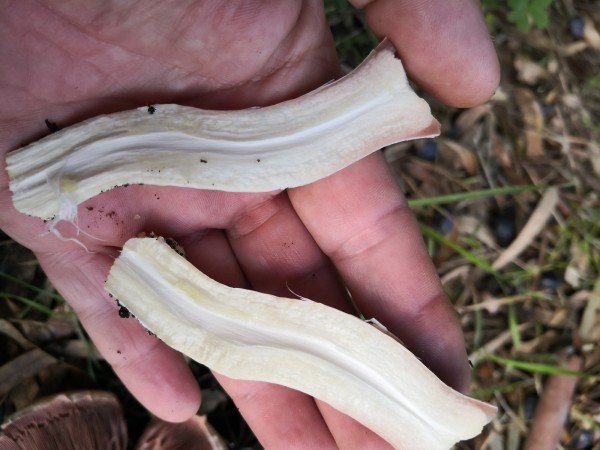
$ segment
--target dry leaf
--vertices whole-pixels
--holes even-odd
[[[27,350],[34,348],[33,344],[22,335],[17,328],[5,319],[0,319],[0,333],[1,333],[9,337],[22,347],[22,349]]]
[[[589,296],[587,304],[583,313],[579,330],[579,335],[584,342],[598,342],[600,339],[600,281],[596,281],[594,289]]]
[[[413,144],[413,142],[402,142],[400,143],[393,144],[385,148],[383,152],[386,160],[389,163],[391,163],[406,156],[407,153]]]
[[[455,121],[454,124],[460,131],[462,133],[469,129],[473,126],[483,117],[487,114],[491,112],[491,105],[489,104],[482,105],[467,109],[460,113],[460,114]]]
[[[540,335],[533,338],[529,340],[522,342],[515,346],[515,352],[521,355],[527,355],[532,354],[536,352],[543,352],[548,350],[552,345],[556,343],[558,336],[556,332],[552,330],[549,330]]]
[[[521,447],[521,431],[519,426],[515,422],[510,422],[508,425],[507,437],[506,448],[505,450],[519,450]]]
[[[504,169],[513,169],[513,158],[508,148],[507,148],[499,134],[492,129],[490,137],[492,151],[499,165]]]
[[[499,334],[493,339],[487,342],[484,346],[469,354],[468,360],[474,365],[477,365],[480,359],[485,358],[486,354],[494,352],[512,340],[512,330],[506,330]],[[517,329],[520,334],[534,326],[534,322],[526,322],[518,325]]]
[[[593,168],[595,173],[600,177],[600,146],[592,142],[588,145],[588,147],[590,151],[590,157],[592,165]]]
[[[559,196],[557,188],[551,188],[546,191],[524,227],[516,238],[500,255],[492,265],[495,270],[498,270],[505,266],[518,257],[533,241],[546,225],[548,219],[551,215],[558,202]]]
[[[586,16],[584,19],[584,26],[583,37],[586,42],[592,47],[597,50],[600,50],[600,34],[596,28],[592,19]]]
[[[565,271],[564,278],[566,282],[574,288],[580,288],[582,281],[585,277],[589,264],[589,255],[583,250],[578,242],[575,241],[570,244],[570,261]]]
[[[458,159],[462,168],[471,176],[477,174],[478,170],[478,161],[474,152],[470,149],[455,141],[448,139],[439,139],[439,148],[442,158],[456,161]]]
[[[588,43],[587,43],[583,41],[578,41],[567,45],[562,49],[562,52],[565,56],[570,57],[588,48]]]
[[[505,447],[503,435],[493,429],[491,429],[488,438],[485,443],[486,444],[482,446],[482,450],[505,450]]]
[[[0,396],[6,393],[24,380],[36,374],[45,368],[57,362],[56,359],[40,349],[36,348],[22,354],[0,367]]]
[[[24,335],[30,340],[38,345],[53,341],[61,340],[75,334],[74,322],[71,318],[57,317],[56,316],[50,318],[45,322],[30,320],[21,320],[17,322]]]
[[[474,216],[464,215],[466,216],[460,216],[456,221],[456,225],[460,236],[461,235],[471,235],[475,237],[489,248],[494,249],[499,248],[496,244],[494,236],[487,225],[481,222],[481,220]]]
[[[574,94],[564,94],[561,99],[563,104],[568,108],[575,111],[580,110],[583,106],[581,98],[578,95]]]
[[[548,77],[548,71],[543,66],[519,54],[514,60],[514,66],[517,72],[518,79],[522,82],[529,85],[536,85],[540,80]]]
[[[542,137],[542,133],[544,124],[543,115],[540,105],[534,96],[532,92],[526,89],[515,89],[515,98],[518,106],[521,112],[525,130],[524,129],[526,144],[526,155],[530,158],[539,158],[544,156],[544,150]]]
[[[11,390],[9,394],[3,399],[3,402],[8,405],[12,404],[16,411],[23,409],[32,404],[32,403],[39,394],[41,389],[40,383],[36,382],[32,377],[29,381],[24,381]],[[1,444],[0,448],[2,448]]]

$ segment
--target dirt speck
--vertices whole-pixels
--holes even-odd
[[[118,313],[120,318],[128,318],[130,317],[130,313],[126,307],[125,306],[121,306]]]

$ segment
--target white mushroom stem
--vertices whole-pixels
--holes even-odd
[[[368,427],[399,449],[449,449],[455,442],[476,436],[496,412],[496,408],[456,392],[441,381],[400,343],[375,327],[355,317],[311,300],[282,298],[247,290],[230,288],[209,278],[173,250],[160,238],[135,238],[128,241],[111,269],[106,285],[107,290],[134,314],[139,321],[167,344],[217,372],[233,378],[271,382],[298,390],[324,401]]]
[[[14,204],[19,211],[46,219],[75,220],[78,204],[106,190],[126,184],[138,183],[243,192],[269,191],[307,184],[338,171],[381,147],[403,140],[439,135],[439,124],[432,116],[428,105],[411,90],[400,60],[395,57],[394,47],[385,40],[355,71],[345,77],[298,98],[272,106],[235,111],[211,111],[176,105],[156,105],[97,117],[64,129],[9,154],[7,164]]]

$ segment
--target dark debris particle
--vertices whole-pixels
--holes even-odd
[[[85,208],[89,211],[91,211],[95,208],[93,206],[89,206]]]
[[[108,294],[109,298],[113,298],[113,295],[110,293]]]
[[[516,233],[514,222],[509,215],[500,215],[495,217],[492,221],[492,229],[497,241],[500,246],[504,247],[511,243],[515,237]]]
[[[121,351],[119,350],[117,350],[117,354],[121,354]]]
[[[178,242],[174,239],[170,237],[166,237],[168,238],[165,238],[165,243],[170,247],[179,255],[185,258],[185,254],[182,246],[178,244]]]
[[[165,243],[171,247],[172,249],[176,250],[178,244],[175,239],[171,238],[172,237],[169,237],[165,238]]]
[[[538,288],[544,290],[554,290],[560,288],[563,284],[564,277],[564,273],[559,270],[549,270],[541,273],[541,276],[538,282]]]
[[[207,163],[208,161],[204,159],[201,159],[200,162],[203,163]]]
[[[156,108],[154,106],[150,105],[151,106],[148,106],[147,112],[151,115],[155,113],[156,112]]]
[[[531,420],[535,412],[538,402],[538,396],[534,394],[529,394],[524,397],[523,402],[523,413],[526,420]]]
[[[569,29],[570,33],[574,38],[578,39],[582,39],[584,35],[584,31],[585,25],[584,19],[580,16],[574,16],[569,19]]]
[[[148,334],[148,335],[153,336],[157,337],[156,336],[156,334],[150,331],[151,330],[146,330]]]
[[[45,123],[47,127],[51,133],[54,133],[60,130],[56,123],[53,122],[48,119],[45,119]]]
[[[121,318],[129,318],[130,316],[130,314],[127,308],[123,306],[121,306],[118,313]]]
[[[449,212],[444,210],[440,210],[443,212],[435,211],[434,216],[435,227],[438,232],[442,234],[446,235],[452,231],[454,227],[454,223],[452,218]]]
[[[438,148],[437,149],[437,144],[435,140],[429,139],[422,144],[417,150],[417,154],[419,158],[423,159],[430,162],[435,161],[436,156]]]
[[[578,450],[591,449],[594,442],[593,430],[588,430],[582,429],[578,430],[571,440],[571,444],[573,448]]]
[[[257,163],[260,163],[261,161],[261,159],[256,159]]]

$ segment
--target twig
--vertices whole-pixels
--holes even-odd
[[[536,410],[530,430],[525,442],[524,450],[554,450],[560,442],[560,439],[563,432],[563,428],[578,379],[576,376],[568,375],[552,375],[547,381]],[[576,371],[580,370],[582,366],[582,358],[578,356],[571,356],[565,364],[565,368]]]
[[[529,246],[533,240],[541,231],[545,226],[548,219],[553,212],[555,207],[558,202],[559,197],[557,188],[552,188],[545,192],[542,198],[529,219],[515,240],[511,244],[496,260],[492,265],[493,270],[498,270],[507,265]]]

